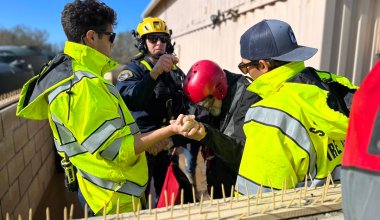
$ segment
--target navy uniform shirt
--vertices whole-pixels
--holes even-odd
[[[147,63],[152,69],[154,65],[146,56],[145,58],[133,59],[123,70],[119,75],[116,85],[127,106],[135,119],[142,133],[148,132],[162,127],[169,124],[169,119],[176,119],[180,113],[185,113],[188,108],[188,103],[183,94],[182,86],[184,78],[184,74],[178,67],[168,73],[163,73],[155,80],[151,78],[149,69],[141,61],[145,60],[146,65]]]

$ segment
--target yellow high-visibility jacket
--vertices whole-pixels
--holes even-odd
[[[293,62],[277,68],[257,78],[247,89],[259,95],[263,99],[253,104],[246,114],[245,123],[243,128],[247,139],[245,145],[236,185],[236,189],[242,194],[255,194],[262,185],[264,191],[276,189],[299,187],[305,185],[305,177],[308,178],[308,185],[318,186],[323,184],[330,172],[335,181],[340,179],[340,170],[343,147],[349,118],[344,114],[331,108],[328,104],[329,91],[320,88],[318,80],[308,73],[300,75],[305,69],[303,62]],[[347,78],[333,74],[316,71],[315,75],[319,80],[328,78],[354,92],[357,87],[351,84]],[[301,83],[293,79],[298,76]]]
[[[102,77],[105,73],[115,68],[118,64],[99,52],[87,46],[67,41],[63,54],[57,55],[40,74],[29,81],[23,87],[17,109],[17,115],[27,118],[39,120],[48,118],[52,131],[56,147],[62,157],[65,153],[77,170],[77,176],[80,189],[86,201],[95,214],[102,213],[104,205],[107,205],[106,213],[115,213],[118,199],[120,204],[120,212],[132,211],[132,196],[134,196],[136,204],[146,188],[148,176],[145,153],[135,155],[134,146],[134,134],[139,133],[139,129],[117,90],[112,84]]]

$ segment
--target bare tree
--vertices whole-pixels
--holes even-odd
[[[37,48],[41,50],[45,50],[57,52],[62,49],[58,45],[54,45],[49,43],[46,43],[49,36],[48,32],[43,30],[35,29],[31,29],[27,27],[22,25],[18,25],[13,28],[9,29],[4,28],[0,28],[0,45],[26,45],[31,46]]]
[[[127,32],[118,32],[116,40],[114,46],[112,50],[112,58],[122,64],[126,64],[130,62],[130,59],[138,53],[138,51],[134,45],[136,44],[136,43],[132,35],[129,31],[125,31]]]

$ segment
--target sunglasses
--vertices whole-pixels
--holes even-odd
[[[163,43],[167,43],[171,40],[170,39],[168,36],[162,35],[147,35],[147,38],[149,42],[153,44],[157,42],[159,40]]]
[[[248,67],[251,66],[256,66],[258,65],[258,61],[250,61],[252,62],[245,63],[241,62],[238,66],[238,67],[242,73],[247,74],[249,70]]]
[[[101,34],[108,35],[109,36],[109,40],[112,45],[116,37],[116,33],[112,32],[98,32],[96,33]]]

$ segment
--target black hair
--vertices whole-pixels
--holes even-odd
[[[61,15],[61,23],[68,40],[77,43],[81,42],[82,38],[88,30],[93,30],[97,32],[104,32],[109,25],[117,25],[117,16],[115,11],[104,3],[97,0],[76,0],[71,3],[67,3],[64,8]]]
[[[270,59],[265,59],[263,60],[269,62],[269,71],[270,71],[277,68],[281,66],[290,63],[286,61],[282,61]],[[260,60],[256,60],[254,61],[250,61],[252,62],[252,66],[253,66],[258,69],[259,69],[260,66],[259,61]]]

